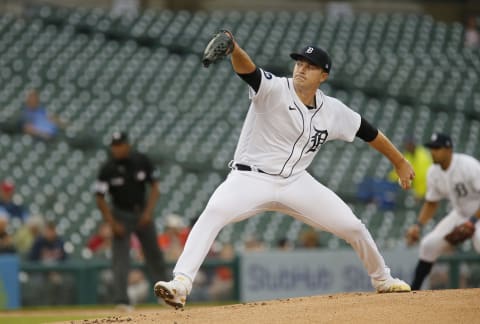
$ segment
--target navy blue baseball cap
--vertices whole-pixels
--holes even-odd
[[[433,133],[429,142],[425,143],[426,147],[435,149],[438,148],[452,148],[453,144],[450,136],[446,134],[442,133]]]
[[[291,52],[290,57],[295,60],[305,59],[311,63],[323,69],[329,74],[332,64],[331,59],[328,53],[324,50],[318,47],[310,45],[305,47],[301,51],[292,53]]]

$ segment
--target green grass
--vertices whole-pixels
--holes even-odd
[[[26,307],[15,310],[8,310],[4,311],[0,310],[0,324],[30,324],[49,323],[67,321],[80,321],[86,319],[104,318],[115,315],[125,316],[129,314],[115,312],[114,305],[63,305],[61,306],[44,306]],[[230,305],[239,302],[235,301],[220,301],[218,302],[204,302],[192,303],[187,306],[191,307],[206,307]],[[160,310],[165,309],[170,309],[166,306],[159,306],[155,304],[144,304],[135,306],[135,310],[140,311],[143,309],[150,310],[156,307]],[[72,314],[68,314],[70,310]]]
[[[30,324],[47,323],[67,321],[108,317],[114,313],[114,306],[98,305],[64,305],[60,306],[42,306],[26,307],[14,310],[10,310],[0,311],[0,324]],[[94,311],[93,313],[88,311]]]
[[[47,323],[67,321],[89,319],[100,317],[102,317],[98,315],[94,316],[68,315],[62,314],[64,315],[26,315],[12,316],[0,318],[0,324],[32,324]]]

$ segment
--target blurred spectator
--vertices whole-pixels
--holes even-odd
[[[158,236],[158,243],[164,254],[166,261],[173,261],[177,259],[180,255],[182,251],[186,241],[190,229],[186,227],[183,220],[180,215],[174,214],[168,214],[165,219],[165,231]]]
[[[66,260],[67,256],[64,248],[64,244],[63,240],[59,237],[57,233],[55,223],[49,222],[45,227],[41,236],[36,239],[33,245],[28,258],[32,261],[37,261],[48,264]]]
[[[15,253],[15,249],[11,235],[7,232],[8,225],[9,223],[8,218],[6,214],[0,214],[0,254]]]
[[[476,48],[480,47],[480,33],[477,27],[476,16],[472,15],[467,18],[465,29],[465,47]]]
[[[4,180],[0,185],[0,210],[3,209],[7,214],[9,218],[17,218],[24,222],[27,219],[28,215],[26,208],[24,206],[17,204],[13,201],[13,198],[15,190],[15,185],[12,181],[8,180]]]
[[[258,239],[258,237],[254,234],[249,234],[251,235],[247,235],[245,239],[244,246],[245,251],[249,252],[264,251],[265,249],[264,243]]]
[[[233,300],[233,272],[231,267],[225,266],[220,266],[215,268],[214,275],[208,290],[209,297],[213,300]],[[224,244],[219,254],[218,258],[222,261],[233,261],[235,254],[234,247],[230,244]]]
[[[112,253],[112,243],[113,233],[110,225],[106,222],[102,222],[99,226],[97,232],[92,236],[90,238],[87,243],[87,247],[90,251],[94,257],[111,259]],[[143,262],[143,255],[141,249],[141,244],[140,242],[134,233],[132,233],[130,239],[130,255],[132,259],[139,262]]]
[[[293,247],[292,246],[288,240],[287,238],[280,238],[277,242],[276,247],[280,250],[284,251],[288,251],[292,250]]]
[[[361,201],[367,203],[372,203],[378,206],[382,209],[390,210],[395,207],[395,202],[397,193],[400,188],[398,184],[389,181],[384,179],[378,179],[367,177],[359,183],[357,189],[356,197]]]
[[[111,228],[109,224],[104,222],[99,225],[97,232],[88,240],[87,245],[88,249],[91,251],[93,256],[103,258],[111,258],[112,236],[112,232]]]
[[[301,233],[300,238],[299,247],[301,248],[310,249],[314,249],[320,247],[319,236],[319,234],[312,228],[310,228],[305,230]]]
[[[31,90],[27,95],[25,106],[23,110],[22,123],[23,130],[25,133],[42,140],[51,140],[57,135],[60,128],[64,126],[64,123],[56,116],[52,114],[48,114],[46,108],[40,103],[39,96],[36,90]]]
[[[35,215],[28,218],[23,226],[18,229],[14,236],[14,244],[18,252],[23,256],[27,256],[37,238],[41,235],[44,226],[44,222],[41,216]]]
[[[427,149],[421,145],[417,145],[415,139],[411,137],[409,137],[404,140],[404,151],[403,153],[405,157],[411,164],[415,172],[415,177],[412,183],[412,189],[416,198],[419,200],[423,199],[425,195],[427,187],[427,173],[428,169],[432,163],[431,155]],[[393,169],[389,174],[389,180],[396,184],[398,180],[398,176]]]
[[[36,304],[56,305],[65,304],[69,304],[73,302],[73,288],[74,282],[71,276],[67,273],[56,271],[50,271],[46,272],[40,272],[31,274],[29,281],[27,284],[28,288],[34,290],[29,298]],[[49,265],[60,263],[67,259],[67,255],[64,249],[64,241],[58,236],[55,223],[49,221],[45,226],[41,235],[35,241],[29,255],[29,260],[38,262]]]

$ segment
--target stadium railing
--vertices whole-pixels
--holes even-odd
[[[461,273],[461,265],[464,263],[470,264],[475,263],[480,264],[480,255],[472,252],[467,253],[455,254],[441,257],[436,263],[444,263],[448,264],[449,268],[449,281],[448,288],[454,289],[460,287]]]

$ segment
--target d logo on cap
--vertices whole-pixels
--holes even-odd
[[[305,53],[310,54],[315,50],[311,47],[308,47],[306,51],[305,52]]]

